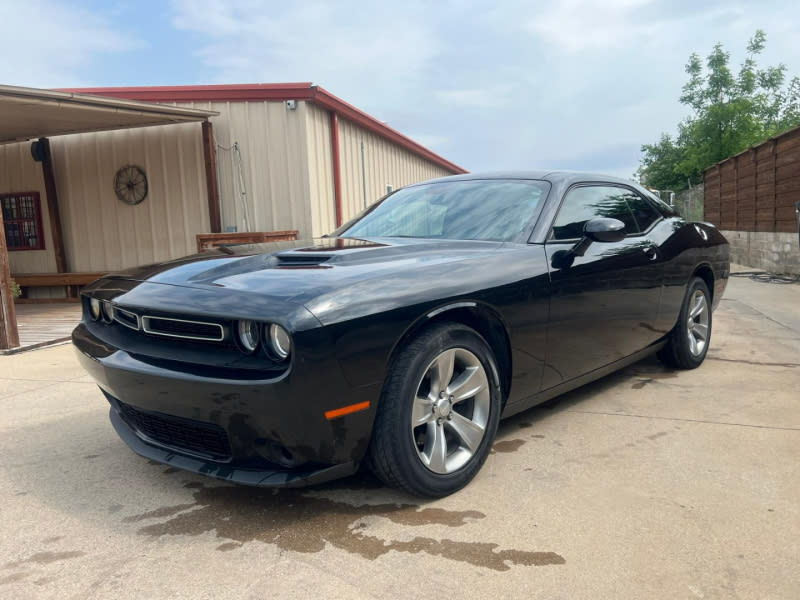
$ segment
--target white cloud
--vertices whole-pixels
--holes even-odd
[[[233,0],[223,3],[212,0],[176,0],[172,2],[173,23],[177,28],[200,34],[207,40],[196,54],[211,70],[217,82],[284,81],[312,81],[353,102],[369,97],[371,103],[367,108],[401,106],[410,88],[416,88],[426,66],[439,50],[430,22],[425,18],[426,4],[411,2],[399,7],[369,2],[321,2],[263,3],[250,0]]]
[[[9,0],[0,0],[0,36],[4,49],[4,57],[0,64],[0,81],[6,84],[39,87],[61,87],[81,85],[84,80],[81,76],[94,61],[102,58],[107,53],[128,51],[141,47],[142,42],[129,35],[124,28],[84,8],[68,6],[49,0],[30,0],[25,2]]]
[[[648,5],[652,0],[607,0],[600,2],[589,0],[561,0],[558,2],[546,3],[544,8],[525,23],[525,28],[547,42],[555,45],[570,53],[580,52],[585,50],[630,47],[633,42],[637,42],[664,32],[662,23],[637,20],[636,10]]]
[[[498,84],[479,88],[443,90],[435,92],[435,96],[442,104],[457,108],[471,108],[488,109],[500,107],[506,105],[510,100],[509,94],[512,90],[512,86],[507,84]]]

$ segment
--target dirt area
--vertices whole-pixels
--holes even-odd
[[[800,598],[800,401],[800,285],[773,285],[734,278],[716,314],[709,358],[698,371],[671,372],[650,359],[503,423],[493,453],[477,479],[466,489],[446,499],[427,502],[386,489],[367,475],[305,490],[273,491],[231,486],[152,463],[133,454],[116,436],[107,420],[107,402],[79,368],[69,345],[0,358],[0,598],[221,598],[306,597],[331,598],[418,597],[433,593],[463,598],[485,598],[488,594],[525,598]]]

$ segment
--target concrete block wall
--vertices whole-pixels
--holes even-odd
[[[728,231],[722,230],[723,234],[728,240],[730,244],[731,262],[779,274],[800,274],[800,245],[797,233],[770,232]]]

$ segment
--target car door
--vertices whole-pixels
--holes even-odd
[[[658,248],[648,233],[661,217],[649,203],[631,188],[613,184],[579,184],[570,188],[564,197],[545,245],[550,270],[551,293],[547,340],[547,354],[542,389],[546,389],[580,376],[630,355],[656,341],[660,336],[655,327],[662,284],[663,270]],[[582,237],[583,227],[588,220],[598,217],[612,217],[625,223],[626,238],[618,242],[591,242],[583,256],[573,256],[568,253]]]

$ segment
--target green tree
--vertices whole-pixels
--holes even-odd
[[[756,60],[765,48],[766,34],[758,29],[748,43],[746,58],[736,74],[730,69],[730,55],[719,42],[715,45],[704,64],[696,52],[691,55],[685,69],[689,79],[683,87],[680,102],[691,109],[692,114],[678,124],[678,133],[675,138],[663,133],[658,143],[642,145],[642,156],[637,174],[642,182],[654,188],[680,190],[701,181],[704,169],[769,137],[800,124],[800,79],[794,77],[785,86],[786,66],[760,68]]]

